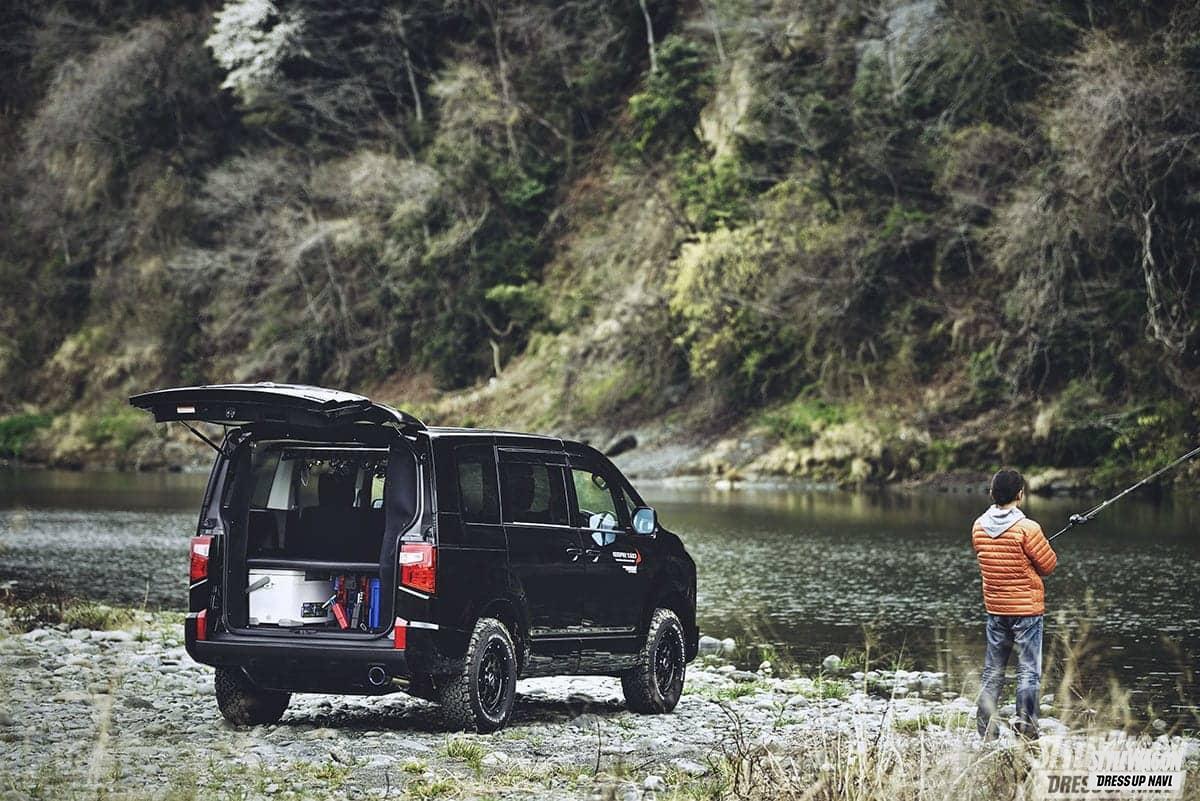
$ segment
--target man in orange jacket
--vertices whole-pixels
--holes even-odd
[[[973,524],[972,541],[982,574],[984,603],[987,613],[986,633],[987,645],[977,712],[977,723],[980,736],[989,740],[997,736],[996,711],[1009,657],[1015,646],[1018,658],[1016,702],[1018,717],[1016,732],[1029,739],[1037,739],[1044,607],[1044,587],[1042,578],[1055,570],[1057,559],[1039,524],[1026,517],[1019,507],[1025,498],[1023,477],[1016,470],[1002,469],[993,476],[989,490],[994,504]]]

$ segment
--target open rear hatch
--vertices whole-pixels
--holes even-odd
[[[412,444],[414,434],[425,426],[411,415],[356,394],[311,386],[259,383],[172,388],[134,395],[129,404],[152,413],[157,422],[206,423],[245,428],[220,449],[219,520],[213,520],[213,546],[221,553],[223,620],[231,631],[284,636],[298,632],[367,637],[390,631],[400,536],[418,522],[422,476]]]
[[[254,423],[277,423],[314,428],[356,423],[396,424],[403,430],[421,430],[425,425],[411,415],[352,393],[310,386],[267,383],[214,385],[163,389],[132,396],[129,401],[132,406],[152,412],[157,422],[193,421],[224,425],[242,425]]]

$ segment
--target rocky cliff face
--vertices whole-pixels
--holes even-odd
[[[171,383],[263,379],[331,384],[366,391],[441,422],[502,424],[605,438],[632,426],[670,447],[707,447],[720,438],[762,442],[748,458],[708,460],[745,471],[847,481],[905,479],[1011,460],[1057,468],[1102,467],[1101,483],[1154,462],[1194,434],[1200,360],[1191,187],[1199,177],[1195,11],[1118,5],[1090,11],[1070,4],[887,2],[646,4],[650,27],[639,3],[363,4],[336,12],[319,3],[124,3],[105,13],[89,4],[12,4],[5,9],[4,89],[0,261],[0,454],[62,464],[153,465],[164,443],[120,401],[128,392]]]

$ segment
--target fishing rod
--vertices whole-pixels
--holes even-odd
[[[1085,524],[1107,507],[1129,493],[1147,484],[1186,461],[1200,454],[1200,447],[1197,447],[1169,464],[1134,484],[1126,489],[1083,514],[1075,514],[1071,515],[1067,526],[1047,539],[1051,541],[1065,533],[1075,526]]]

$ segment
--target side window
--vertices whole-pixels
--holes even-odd
[[[491,446],[472,445],[455,448],[461,517],[465,523],[498,523],[500,519],[499,501],[494,454]]]
[[[560,467],[536,463],[522,462],[503,462],[500,469],[503,491],[504,521],[564,525],[568,525],[566,496]]]
[[[588,529],[612,531],[619,529],[622,515],[618,513],[618,503],[623,505],[624,501],[618,499],[622,494],[617,487],[611,487],[602,475],[585,469],[573,468],[571,472],[572,481],[575,491],[576,507],[572,512],[572,521],[574,525]]]

